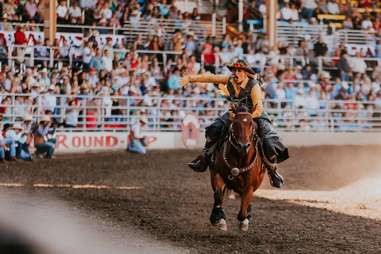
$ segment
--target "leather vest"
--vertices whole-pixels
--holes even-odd
[[[229,100],[235,103],[245,106],[249,109],[250,112],[253,112],[254,108],[253,107],[253,103],[251,95],[252,88],[256,85],[258,85],[256,80],[249,78],[249,80],[244,89],[240,89],[238,96],[236,96],[234,85],[232,82],[232,78],[231,80],[230,78],[227,84],[227,89],[229,93]]]

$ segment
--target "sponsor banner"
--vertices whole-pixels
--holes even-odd
[[[352,56],[355,56],[357,52],[361,52],[364,54],[370,53],[371,55],[376,56],[376,52],[375,47],[374,45],[368,45],[370,44],[365,45],[357,44],[348,44],[344,45],[346,46],[348,54]]]
[[[113,133],[114,132],[62,132],[56,134],[56,153],[64,153],[87,152],[94,151],[117,150],[127,149],[127,142],[128,133],[126,132],[121,133],[117,132]]]
[[[83,41],[83,34],[81,33],[67,33],[57,32],[56,35],[56,39],[58,39],[60,43],[62,41],[66,41],[71,45],[77,46],[81,46]],[[123,35],[102,34],[100,34],[95,38],[98,44],[102,46],[106,45],[107,39],[110,38],[112,39],[112,43],[113,45],[117,44],[119,45],[123,39]]]
[[[128,136],[127,132],[114,133],[112,132],[63,132],[56,134],[57,141],[56,144],[56,153],[63,153],[92,152],[115,150],[124,150],[127,148]],[[287,146],[308,146],[331,145],[381,145],[381,133],[315,133],[311,137],[311,133],[306,132],[279,132],[280,135]],[[156,141],[149,145],[148,149],[181,149],[188,148],[183,141],[182,132],[147,132],[143,134],[145,135],[156,138]],[[200,149],[205,141],[204,135],[200,135],[197,141],[197,145],[192,146],[192,148]]]

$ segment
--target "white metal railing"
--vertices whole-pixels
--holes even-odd
[[[342,30],[337,30],[335,33],[336,38],[336,42],[340,43],[349,44],[357,44],[364,45],[375,44],[376,40],[376,38],[374,33],[369,33],[368,31],[358,30],[344,29],[340,29]]]
[[[32,114],[36,120],[49,110],[59,129],[63,131],[98,131],[102,130],[115,131],[127,131],[130,125],[136,121],[142,113],[150,119],[146,130],[159,131],[177,131],[181,129],[182,120],[186,114],[195,114],[199,119],[202,130],[218,116],[222,115],[228,108],[228,104],[224,98],[193,97],[113,97],[87,96],[40,95],[22,94],[0,94],[0,111],[3,115],[3,122],[10,122],[21,121],[24,114]],[[330,100],[318,101],[312,104],[302,104],[288,100],[266,100],[265,107],[277,129],[287,131],[298,131],[347,132],[381,132],[381,101],[334,101]],[[76,127],[65,127],[69,118],[73,120],[73,116],[77,120]],[[48,103],[47,96],[53,96],[56,100],[55,106]],[[74,100],[77,102],[69,106],[69,100]],[[112,101],[119,103],[113,106]]]
[[[65,63],[71,66],[75,60],[82,61],[82,51],[80,55],[76,49],[76,46],[71,45],[71,46],[60,47],[52,46],[51,47],[39,45],[34,46],[18,45],[13,45],[6,48],[8,49],[7,56],[8,64],[12,69],[15,61],[20,64],[27,66],[34,66],[41,61],[45,61],[49,63],[49,67],[53,67],[55,63]],[[174,56],[181,55],[181,52],[171,51],[138,50],[134,51],[139,54],[150,55],[161,55],[162,62],[158,62],[163,65],[163,69],[165,70],[168,56]],[[112,54],[117,53],[128,53],[132,50],[125,49],[110,49]],[[47,56],[42,56],[36,51],[42,49],[46,50]],[[64,48],[65,48],[68,54],[64,56],[61,55],[59,51]],[[74,54],[81,59],[75,59]],[[22,51],[18,51],[19,48]],[[61,66],[63,64],[58,64]]]
[[[311,42],[316,42],[320,35],[326,35],[328,30],[328,26],[320,24],[316,25],[312,25],[306,24],[300,22],[290,23],[279,21],[277,23],[277,40],[280,41],[287,42],[296,46],[299,40],[309,37]]]
[[[89,31],[97,31],[101,34],[106,34],[110,36],[122,35],[128,41],[134,41],[138,35],[141,35],[143,40],[149,39],[149,36],[158,35],[158,28],[161,32],[161,38],[165,40],[170,40],[172,37],[175,30],[178,29],[184,33],[192,32],[198,39],[203,40],[208,36],[214,36],[218,39],[221,39],[226,30],[226,24],[224,20],[220,21],[217,20],[216,15],[212,15],[212,20],[208,21],[200,20],[189,20],[163,19],[165,18],[157,19],[151,19],[149,22],[142,19],[136,22],[127,20],[120,26],[93,26],[73,24],[57,24],[57,32],[62,33],[60,32],[86,35],[85,34]],[[45,25],[43,24],[22,23],[8,22],[0,22],[0,31],[6,31],[7,25],[13,28],[9,30],[15,30],[14,28],[19,25],[23,25],[27,27],[34,27],[38,31],[42,31]]]

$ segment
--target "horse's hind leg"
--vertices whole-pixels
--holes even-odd
[[[250,187],[242,194],[241,199],[241,208],[239,213],[237,217],[240,223],[240,229],[243,231],[247,231],[249,226],[250,214],[251,206],[250,204],[252,200],[253,196],[253,189],[254,188]]]
[[[225,184],[221,176],[212,172],[211,173],[211,180],[212,186],[214,193],[214,203],[212,212],[210,216],[210,221],[212,225],[216,226],[221,230],[222,230],[226,231],[227,229],[226,218],[223,209],[223,200],[224,194]]]

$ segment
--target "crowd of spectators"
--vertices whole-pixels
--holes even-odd
[[[33,49],[17,49],[12,52],[14,68],[10,66],[8,47],[5,38],[0,36],[0,60],[2,64],[0,75],[0,111],[6,121],[12,114],[20,121],[25,114],[50,115],[62,126],[69,128],[83,126],[96,129],[99,125],[124,126],[127,118],[133,116],[147,115],[149,119],[159,121],[150,123],[156,127],[179,128],[181,124],[178,120],[185,116],[187,109],[198,113],[203,124],[207,124],[218,112],[214,108],[224,110],[224,102],[212,100],[221,96],[211,84],[206,86],[192,85],[182,88],[179,83],[180,76],[187,74],[194,74],[206,71],[214,73],[229,73],[225,66],[236,58],[244,58],[263,75],[266,98],[276,101],[288,99],[289,103],[270,103],[270,107],[280,107],[286,109],[299,109],[298,120],[292,126],[308,126],[308,122],[301,124],[307,116],[318,116],[321,108],[364,110],[369,111],[368,116],[374,117],[381,108],[381,65],[365,61],[364,57],[379,56],[379,52],[372,56],[370,51],[357,50],[355,55],[349,55],[345,45],[340,45],[330,52],[323,36],[315,41],[310,38],[300,39],[297,45],[281,42],[275,47],[270,47],[264,36],[248,33],[241,37],[232,37],[226,34],[219,41],[216,37],[197,38],[194,33],[176,30],[169,40],[158,34],[145,40],[139,35],[133,43],[122,40],[117,42],[110,36],[103,44],[98,40],[99,34],[96,30],[89,30],[81,44],[73,44],[64,38],[58,38],[54,44],[54,66],[49,66],[49,60],[43,60],[50,57],[49,41],[26,37],[26,30],[32,30],[36,27],[17,26],[14,36],[14,45],[28,45],[32,41]],[[86,22],[86,11],[95,11],[92,16],[97,22],[104,18],[114,14],[132,19],[137,15],[141,18],[152,17],[175,17],[175,13],[179,14],[172,2],[161,1],[157,2],[133,1],[127,7],[118,2],[96,1],[81,1],[79,6],[72,0],[71,5],[66,12],[81,14],[81,18],[74,21],[72,16],[66,14],[60,16],[61,22]],[[304,14],[307,4],[315,1],[303,1],[303,7],[295,1],[280,1],[281,11],[286,5],[296,6],[301,18]],[[325,61],[323,64],[326,71],[319,71],[317,58],[329,54],[335,56],[334,61]],[[140,53],[139,50],[169,50],[177,54]],[[66,1],[60,1],[56,13],[65,12]],[[324,100],[335,100],[343,102],[324,106]],[[314,16],[323,5],[319,4],[312,12]],[[2,8],[11,5],[15,1],[5,1]],[[32,65],[28,58],[33,53],[35,58]],[[135,106],[144,106],[145,110],[136,110]],[[94,10],[86,5],[96,4]],[[197,12],[189,17],[197,19]],[[348,113],[338,113],[342,116],[348,117]],[[29,0],[26,4],[33,4],[35,0]],[[125,99],[131,95],[135,99]],[[7,93],[16,94],[10,97]],[[335,2],[331,0],[326,4]],[[28,94],[23,96],[17,94]]]
[[[148,21],[155,19],[167,18],[176,20],[181,19],[188,19],[193,20],[201,18],[196,7],[192,13],[182,12],[177,8],[174,0],[134,0],[130,1],[110,0],[74,0],[70,1],[64,0],[59,0],[56,7],[57,21],[60,24],[77,24],[120,27],[126,22],[136,23],[141,20]],[[42,1],[32,0],[21,1],[17,0],[1,0],[0,7],[3,21],[20,22],[28,22],[43,23],[43,11]]]
[[[379,36],[381,33],[381,1],[358,0],[356,1],[332,0],[278,0],[278,12],[277,14],[278,20],[292,23],[299,22],[310,24],[317,24],[321,22],[326,23],[334,22],[336,26],[339,23],[339,28],[363,30],[373,33]],[[251,5],[247,6],[244,13],[247,15],[243,16],[250,19],[250,8],[255,10],[263,16],[266,16],[266,4],[264,0],[251,1]]]
[[[191,33],[184,35],[177,30],[169,44],[172,49],[178,47],[179,55],[167,55],[167,62],[163,62],[163,55],[138,53],[137,49],[145,49],[145,45],[138,40],[130,47],[130,51],[117,51],[111,41],[102,46],[89,39],[82,47],[77,47],[74,53],[72,67],[65,64],[58,70],[57,65],[50,69],[47,61],[35,61],[36,65],[13,70],[4,62],[0,75],[0,100],[2,105],[0,112],[7,116],[13,114],[20,116],[29,113],[60,115],[58,121],[65,127],[78,127],[90,113],[105,122],[123,123],[127,115],[148,114],[153,118],[160,119],[160,127],[180,128],[180,122],[176,122],[187,113],[180,108],[189,107],[198,112],[206,124],[217,112],[208,109],[225,106],[212,100],[221,96],[212,85],[201,86],[193,85],[182,88],[179,82],[180,77],[186,74],[195,74],[204,71],[215,73],[228,73],[224,66],[237,58],[244,58],[263,75],[266,97],[273,100],[287,100],[291,103],[282,103],[281,107],[288,109],[291,105],[314,117],[322,106],[321,100],[366,101],[366,103],[358,104],[352,109],[381,110],[381,67],[377,65],[369,70],[360,51],[354,56],[348,56],[344,46],[339,50],[340,56],[330,67],[337,67],[331,72],[325,71],[318,73],[316,56],[325,54],[328,48],[322,38],[310,46],[310,41],[300,40],[298,47],[280,42],[277,48],[270,48],[266,40],[259,38],[232,39],[228,34],[220,42],[208,37],[205,41],[197,41]],[[147,106],[143,113],[125,109],[127,105],[131,107],[138,106]],[[5,93],[20,94],[30,94],[30,96],[17,96],[12,98]],[[90,96],[95,98],[90,100],[82,100],[79,96]],[[331,107],[349,107],[349,102]],[[178,99],[181,97],[200,99],[190,101]],[[67,96],[64,101],[59,95]],[[127,100],[128,95],[136,98]],[[87,126],[96,127],[93,122]],[[161,100],[151,99],[160,96]],[[83,107],[87,108],[85,117]],[[60,47],[57,54],[64,50]],[[111,96],[120,96],[115,100]],[[296,58],[289,58],[291,53]],[[11,104],[16,104],[12,109]]]

